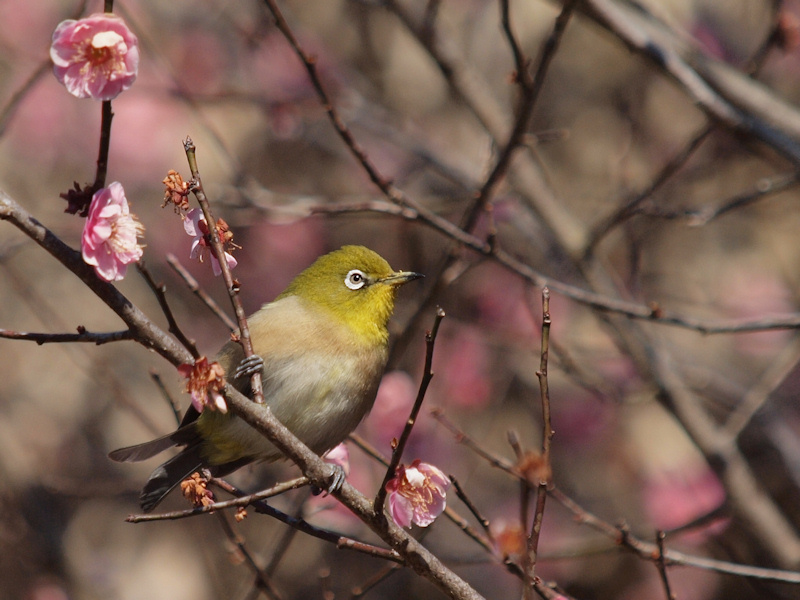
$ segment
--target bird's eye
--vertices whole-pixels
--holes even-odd
[[[363,272],[357,269],[349,271],[345,279],[345,284],[349,289],[353,290],[357,290],[361,288],[365,285],[366,281],[366,277]]]

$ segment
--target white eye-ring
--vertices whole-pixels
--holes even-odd
[[[364,273],[357,269],[355,269],[348,272],[344,281],[347,287],[352,290],[357,290],[363,287],[366,283],[366,277]]]

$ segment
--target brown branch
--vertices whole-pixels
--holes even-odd
[[[542,316],[541,339],[540,366],[536,374],[540,385],[540,399],[542,411],[542,448],[540,473],[536,492],[536,501],[534,517],[527,543],[527,576],[534,581],[536,563],[538,558],[538,549],[547,495],[547,489],[551,482],[552,475],[551,458],[551,443],[554,432],[552,428],[548,376],[549,339],[551,323],[549,290],[546,286],[542,291]]]
[[[220,501],[207,505],[187,509],[155,514],[143,514],[131,515],[126,518],[127,522],[135,523],[168,520],[177,520],[231,508],[245,507],[274,496],[308,485],[308,478],[301,477],[275,485],[268,489],[252,494],[244,495],[236,494],[237,498],[225,501]],[[213,482],[229,492],[229,488],[222,484],[216,479],[212,479]]]
[[[667,565],[684,565],[742,577],[794,584],[800,584],[800,572],[758,567],[740,564],[687,554],[676,550],[665,549],[663,557]],[[598,517],[581,506],[559,489],[554,487],[549,492],[551,496],[574,515],[579,523],[584,524],[608,536],[617,544],[633,552],[643,559],[653,561],[659,555],[656,543],[646,542],[628,532],[624,534],[619,528]]]
[[[183,332],[177,322],[166,297],[166,286],[162,283],[156,283],[143,261],[136,262],[136,268],[144,278],[149,287],[154,294],[164,315],[167,320],[169,332],[176,337],[192,355],[196,359],[201,356],[194,341],[188,338]]]
[[[629,318],[685,328],[705,334],[745,333],[772,330],[800,328],[800,313],[750,319],[704,319],[673,312],[655,303],[644,305],[614,298],[548,277],[504,250],[493,248],[485,241],[461,229],[446,219],[408,200],[401,210],[393,208],[391,204],[374,202],[369,204],[347,205],[328,209],[321,207],[315,208],[314,212],[376,211],[381,213],[395,215],[427,226],[481,255],[491,259],[534,286],[549,287],[552,291],[579,303],[606,313],[618,314]]]
[[[33,341],[39,345],[50,343],[65,343],[84,342],[93,343],[97,345],[118,341],[130,340],[134,339],[134,333],[130,330],[102,333],[95,333],[86,331],[82,327],[78,327],[78,333],[43,333],[21,332],[4,329],[0,329],[0,338],[20,340]]]
[[[152,349],[176,366],[190,362],[191,356],[188,351],[153,323],[135,306],[112,285],[99,279],[91,266],[84,263],[79,253],[70,248],[32,217],[6,194],[0,190],[0,220],[7,220],[40,245],[78,277],[133,330],[135,340],[147,348]],[[404,562],[450,597],[462,600],[477,600],[482,597],[468,584],[449,569],[433,554],[401,528],[372,511],[372,502],[346,482],[334,495],[394,550]],[[275,418],[268,406],[254,403],[228,384],[223,390],[230,410],[261,433],[285,455],[298,465],[310,482],[320,488],[326,488],[333,468],[309,449]],[[352,547],[347,541],[342,547]]]
[[[159,328],[139,309],[134,305],[113,285],[99,278],[92,267],[83,261],[81,254],[68,246],[32,216],[7,194],[0,190],[0,220],[7,221],[16,227],[50,254],[79,279],[126,323],[132,332],[133,339],[156,352],[176,366],[191,361],[191,355],[173,338]]]
[[[797,186],[800,181],[800,171],[760,179],[752,190],[738,194],[722,202],[717,206],[698,209],[670,210],[657,207],[640,206],[635,213],[656,218],[687,220],[692,226],[704,226],[730,212],[753,204],[772,195]]]
[[[111,137],[111,126],[114,115],[112,109],[111,100],[105,100],[102,102],[101,115],[101,126],[96,175],[92,188],[93,192],[99,190],[105,186],[108,167],[108,159]]]
[[[553,29],[544,44],[538,64],[536,74],[532,77],[529,71],[530,60],[523,52],[513,32],[511,24],[509,0],[501,0],[501,20],[504,33],[512,50],[516,68],[515,79],[521,89],[522,97],[519,110],[510,134],[495,164],[462,222],[462,229],[466,231],[472,230],[480,214],[490,202],[499,184],[503,180],[515,151],[525,145],[527,131],[550,65],[558,49],[577,2],[573,0],[567,0],[555,21]]]
[[[714,125],[706,125],[693,135],[689,142],[663,166],[659,172],[646,188],[626,199],[614,212],[594,226],[588,236],[586,246],[583,255],[583,260],[590,259],[597,246],[610,231],[639,212],[641,205],[655,194],[674,175],[679,171],[714,130]]]
[[[179,403],[174,398],[164,384],[159,373],[154,369],[150,369],[150,377],[169,406],[172,412],[176,422],[176,426],[179,426],[182,420],[182,414]]]
[[[237,552],[241,555],[255,577],[255,589],[262,592],[269,598],[280,600],[280,595],[271,583],[269,575],[262,569],[257,564],[254,558],[247,548],[245,541],[240,535],[235,532],[225,512],[218,512],[216,514],[221,527],[231,545],[235,547]]]
[[[735,443],[703,408],[684,380],[676,371],[671,358],[660,348],[657,341],[651,339],[647,341],[651,358],[649,362],[654,383],[658,386],[661,399],[677,419],[693,442],[702,452],[711,468],[717,473],[726,489],[729,504],[752,538],[759,541],[779,565],[785,568],[796,568],[800,561],[800,539],[794,527],[766,491],[749,465],[747,460]]]
[[[208,227],[213,249],[221,269],[221,273],[233,308],[236,315],[239,328],[238,340],[244,351],[245,359],[255,354],[253,349],[246,315],[239,296],[239,283],[234,280],[229,266],[225,257],[225,252],[208,199],[204,191],[197,164],[195,144],[188,136],[184,141],[184,148],[192,175],[191,189],[199,203]],[[261,373],[257,371],[252,374],[251,379],[252,400],[258,404],[263,404],[264,400],[262,388]]]
[[[456,441],[466,446],[493,466],[498,468],[515,477],[521,478],[521,476],[516,468],[511,462],[504,458],[493,454],[485,450],[473,439],[467,434],[454,425],[444,414],[443,410],[439,407],[431,409],[431,415],[441,424],[453,434]]]
[[[767,113],[755,115],[752,99],[757,96],[760,89],[757,83],[742,74],[734,74],[718,62],[695,54],[693,66],[682,57],[677,38],[640,11],[632,9],[612,0],[585,0],[581,5],[581,9],[586,15],[611,32],[633,51],[647,58],[680,86],[708,116],[726,128],[756,139],[766,144],[795,165],[800,165],[800,145],[783,131],[788,126],[800,123],[797,113],[791,114],[794,124],[785,119],[780,130],[769,123]],[[741,111],[736,105],[750,104],[750,112]],[[777,101],[773,101],[771,105],[774,114],[778,112]],[[787,105],[782,105],[787,113],[793,110]]]
[[[175,255],[170,253],[166,255],[166,260],[169,265],[182,279],[192,293],[196,295],[211,312],[227,327],[232,331],[236,330],[236,324],[221,308],[212,297],[201,288],[198,282],[180,262]]]
[[[663,531],[660,530],[656,532],[656,543],[658,552],[656,556],[655,563],[660,576],[667,600],[676,600],[676,597],[671,589],[667,572],[667,567],[665,557],[665,552],[664,543],[666,535]]]
[[[426,355],[423,375],[415,401],[400,437],[392,451],[392,455],[381,485],[377,491],[372,510],[377,514],[382,514],[383,508],[387,493],[386,486],[395,475],[402,458],[407,443],[416,421],[430,383],[433,377],[432,362],[435,343],[438,330],[445,313],[443,309],[438,307],[433,326],[426,334]]]
[[[372,545],[314,526],[303,519],[286,514],[273,507],[263,500],[259,499],[251,503],[258,513],[267,515],[277,519],[297,530],[322,540],[333,543],[337,548],[353,550],[400,564],[405,563],[397,552]],[[229,493],[243,499],[253,495],[246,494],[224,480],[213,477],[212,482]]]

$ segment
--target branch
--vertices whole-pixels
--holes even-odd
[[[552,471],[550,454],[552,438],[554,434],[551,421],[551,417],[548,376],[549,338],[551,322],[549,301],[550,299],[549,290],[546,286],[542,291],[542,317],[540,367],[536,374],[539,381],[542,413],[542,448],[541,461],[534,516],[527,544],[527,561],[529,568],[525,575],[534,581],[536,562],[537,564],[539,542],[545,507],[548,487],[551,483]]]
[[[622,3],[609,0],[587,0],[580,4],[584,13],[603,27],[609,30],[632,50],[647,58],[682,87],[685,91],[708,116],[727,128],[754,138],[768,145],[796,166],[800,165],[800,145],[783,131],[768,123],[765,118],[767,113],[757,116],[739,109],[736,104],[748,103],[753,108],[752,97],[762,97],[760,85],[740,74],[734,76],[729,69],[706,57],[701,59],[695,55],[695,66],[691,66],[680,54],[675,36],[641,11],[625,7]],[[782,125],[787,126],[787,119],[800,124],[800,116],[786,104],[780,104],[786,117]],[[774,99],[770,106],[773,112],[779,112]],[[704,78],[714,76],[713,84]],[[722,95],[719,90],[723,85],[726,95]],[[690,50],[683,49],[689,55]]]
[[[154,324],[135,306],[112,285],[97,278],[92,267],[84,263],[79,253],[70,248],[37,221],[6,194],[0,190],[0,220],[8,220],[49,252],[75,274],[133,330],[136,341],[160,354],[176,367],[192,361],[189,352]],[[401,528],[373,510],[371,501],[345,481],[340,490],[332,494],[339,500],[397,552],[406,563],[450,597],[462,600],[477,600],[482,598],[475,590],[443,564],[439,559]],[[267,405],[253,402],[227,383],[223,392],[231,411],[255,428],[298,466],[311,483],[322,489],[326,488],[330,478],[332,467],[309,449],[276,419]]]
[[[216,255],[237,320],[239,328],[239,341],[243,349],[245,359],[255,354],[250,337],[249,329],[245,312],[238,295],[239,289],[238,281],[233,280],[230,268],[225,257],[225,251],[219,236],[217,222],[212,213],[209,202],[205,194],[196,160],[196,147],[188,135],[183,144],[192,175],[191,189],[199,203],[204,215],[208,228],[214,253]],[[257,371],[251,375],[251,388],[254,402],[260,404],[264,402],[261,377],[261,372]]]
[[[221,322],[227,326],[232,331],[236,330],[236,324],[221,308],[212,297],[203,290],[195,278],[182,265],[175,255],[170,253],[166,255],[166,260],[169,265],[183,280],[191,292],[197,296]]]
[[[664,549],[663,560],[670,565],[682,565],[705,569],[717,572],[756,579],[795,584],[800,584],[800,572],[758,567],[740,564],[687,554],[676,550]],[[624,533],[617,527],[603,520],[585,509],[559,489],[554,487],[550,490],[550,494],[576,517],[579,523],[585,524],[613,539],[618,544],[633,552],[643,559],[653,561],[658,559],[659,552],[656,544],[643,541],[629,532]]]
[[[155,351],[176,366],[191,361],[191,355],[173,338],[152,323],[146,315],[132,303],[111,284],[98,278],[91,266],[86,264],[79,253],[68,246],[27,212],[5,192],[0,191],[0,220],[8,221],[48,252],[77,277],[127,324],[135,340],[146,347]]]
[[[188,509],[156,514],[144,514],[130,515],[126,518],[127,522],[135,523],[168,520],[176,520],[226,509],[244,507],[295,489],[308,485],[308,480],[305,476],[278,484],[260,492],[246,495],[238,495],[236,499],[215,502],[211,504]],[[214,483],[218,483],[218,479],[213,479]]]
[[[373,508],[375,513],[381,513],[387,493],[386,486],[395,475],[406,445],[414,426],[428,387],[433,377],[432,365],[434,345],[440,324],[445,315],[444,309],[438,308],[432,329],[426,333],[426,354],[424,372],[416,399],[399,440],[393,449],[391,459],[374,501]]]
[[[142,274],[149,287],[154,294],[168,322],[168,329],[184,346],[192,355],[196,359],[201,356],[194,341],[189,339],[180,328],[170,307],[166,297],[166,286],[162,283],[156,283],[147,269],[143,261],[138,261],[136,265],[137,270]]]
[[[629,318],[685,328],[705,334],[742,333],[772,330],[800,328],[800,313],[750,319],[703,319],[670,311],[655,302],[645,305],[618,299],[563,282],[543,274],[502,249],[494,248],[487,242],[461,229],[451,222],[406,198],[402,207],[397,208],[387,203],[374,202],[363,204],[339,206],[331,208],[317,207],[312,212],[374,211],[398,216],[427,226],[481,255],[491,259],[534,286],[547,287],[552,291],[579,303],[606,313],[619,314]]]
[[[33,341],[40,345],[48,343],[59,343],[88,342],[100,345],[111,342],[134,339],[134,333],[130,330],[125,330],[113,332],[101,333],[95,333],[89,332],[78,326],[78,333],[65,333],[59,334],[45,333],[18,332],[5,329],[0,329],[0,338]]]

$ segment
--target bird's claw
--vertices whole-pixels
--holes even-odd
[[[248,378],[255,374],[260,372],[263,370],[264,362],[261,356],[257,354],[252,355],[244,358],[238,365],[233,374],[233,379]]]
[[[346,475],[343,466],[332,464],[332,472],[330,476],[327,489],[322,490],[316,486],[312,486],[312,492],[315,496],[324,493],[326,495],[332,494],[340,490],[346,479]]]

